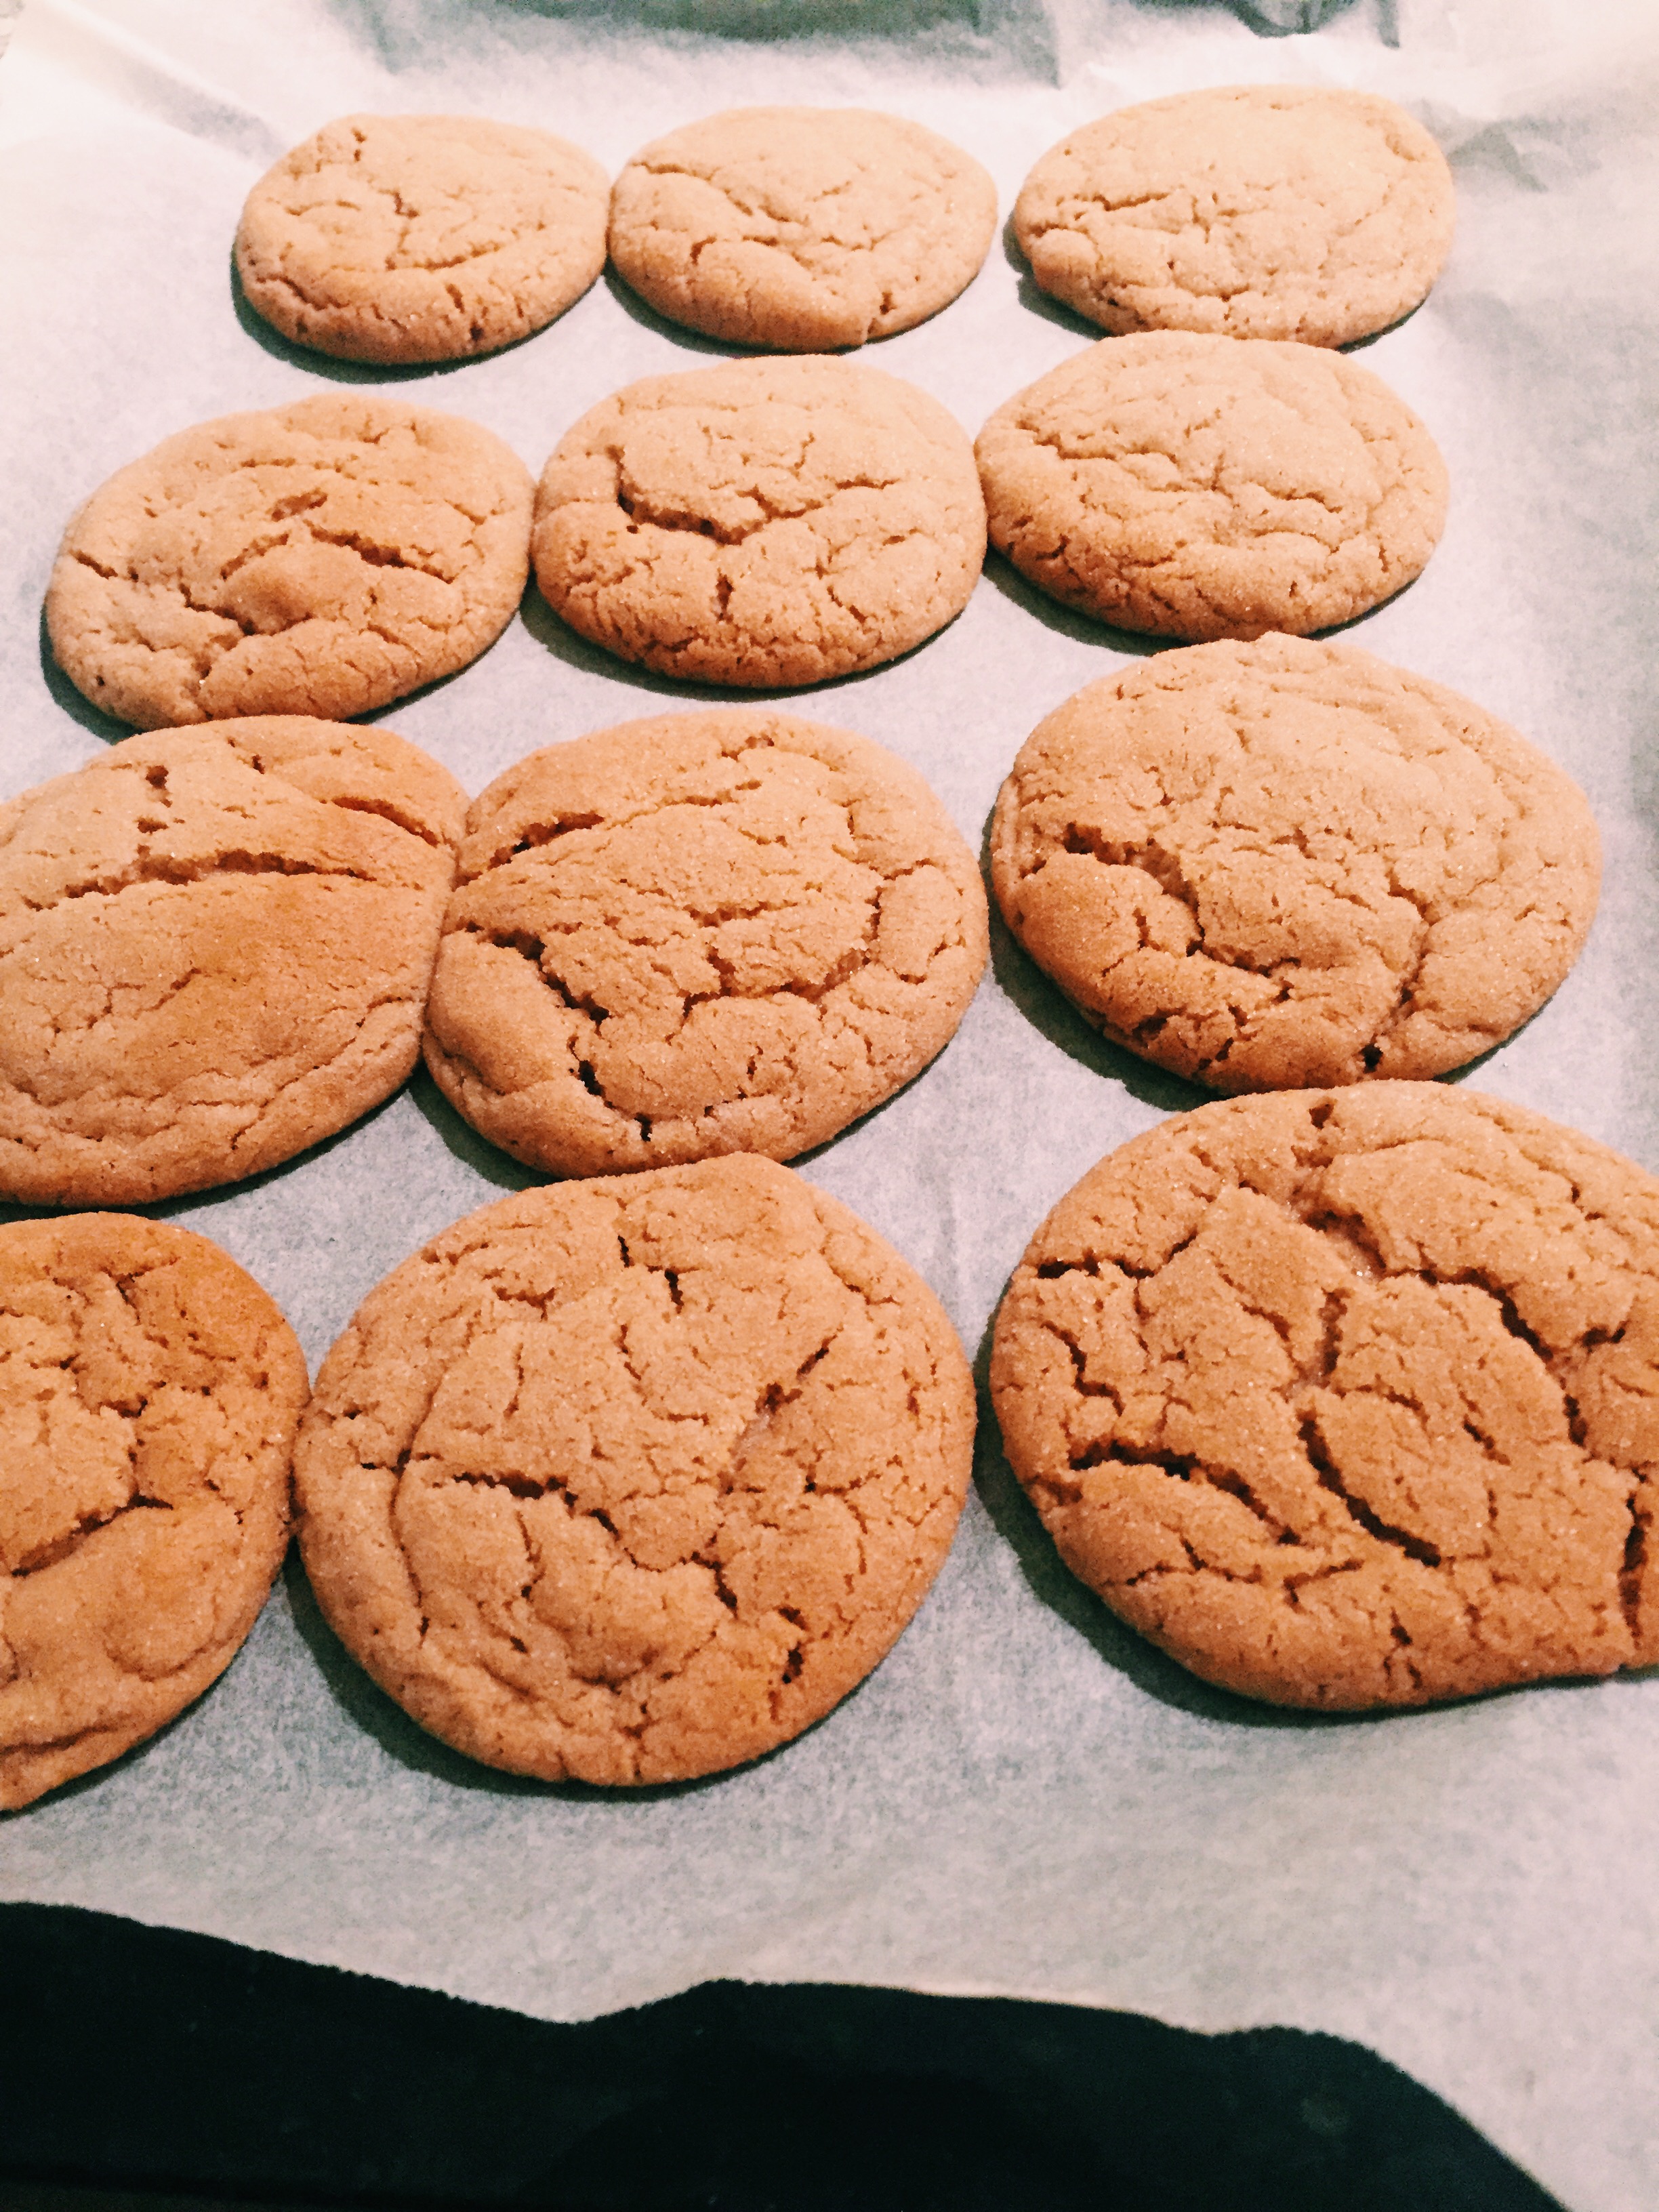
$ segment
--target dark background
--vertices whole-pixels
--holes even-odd
[[[1133,2016],[1054,2005],[833,1986],[713,1984],[649,2007],[574,2026],[555,2025],[187,1934],[68,1908],[9,1905],[0,1916],[0,2203],[15,2212],[196,2212],[204,2204],[552,2207],[568,2212],[1553,2212],[1553,2201],[1429,2092],[1369,2051],[1335,2038],[1274,2028],[1207,2038]]]

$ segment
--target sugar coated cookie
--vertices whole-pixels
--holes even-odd
[[[303,1558],[322,1608],[352,1654],[422,1726],[476,1759],[524,1774],[611,1784],[673,1782],[730,1767],[786,1742],[828,1711],[884,1656],[921,1601],[947,1550],[969,1481],[974,1424],[973,1382],[953,1330],[927,1285],[858,1218],[781,1167],[747,1156],[527,1192],[470,1216],[392,1273],[371,1294],[323,1365],[295,1455]]]
[[[582,149],[551,134],[469,116],[355,114],[333,121],[284,156],[254,187],[245,205],[235,243],[236,266],[249,305],[290,341],[347,360],[391,364],[445,362],[491,352],[544,327],[589,289],[605,264],[609,185],[605,171]]]
[[[1577,1133],[1497,1099],[1436,1085],[1399,1083],[1227,1101],[1167,1121],[1101,1162],[1048,1216],[1017,1270],[997,1322],[990,1379],[1008,1456],[1068,1565],[1130,1624],[1207,1680],[1278,1704],[1331,1708],[1413,1705],[1552,1676],[1603,1674],[1659,1660],[1659,1602],[1650,1564],[1659,1447],[1659,1181]]]
[[[962,611],[980,571],[985,548],[984,507],[968,441],[954,418],[930,396],[901,380],[829,357],[745,361],[635,382],[590,411],[562,439],[546,467],[537,498],[532,553],[540,588],[556,611],[580,634],[624,658],[681,679],[746,687],[802,686],[884,663],[923,641]]]
[[[392,1092],[411,1069],[466,798],[440,765],[389,732],[294,718],[248,718],[127,739],[90,763],[0,806],[0,1197],[36,1205],[136,1204],[250,1176],[343,1127]]]
[[[1000,796],[991,837],[994,887],[1010,929],[1092,1021],[1121,1044],[1178,1073],[1227,1092],[1437,1075],[1491,1048],[1538,1010],[1572,966],[1595,914],[1600,878],[1600,840],[1586,799],[1569,777],[1508,726],[1455,693],[1344,646],[1269,635],[1253,644],[1221,643],[1170,652],[1088,686],[1048,717],[1025,744]]]
[[[457,1109],[491,1139],[535,1166],[577,1176],[667,1165],[740,1150],[786,1159],[824,1140],[897,1090],[945,1047],[961,1018],[986,963],[986,900],[975,858],[921,776],[867,739],[779,714],[723,708],[632,723],[538,752],[507,772],[473,805],[434,973],[424,1048],[428,1067]]]
[[[612,197],[609,252],[622,279],[665,318],[722,339],[779,351],[813,353],[863,343],[914,326],[952,301],[981,266],[996,227],[996,190],[983,167],[959,148],[922,126],[884,113],[853,108],[755,107],[712,115],[646,146],[620,173]]]
[[[1039,380],[991,416],[976,445],[994,544],[1040,587],[1063,603],[1124,629],[1195,641],[1255,637],[1270,629],[1299,635],[1351,619],[1398,591],[1425,565],[1443,528],[1448,493],[1445,465],[1423,423],[1380,379],[1347,357],[1298,344],[1161,332],[1102,342]]]
[[[1013,217],[1019,242],[1042,288],[1114,334],[1164,328],[1338,347],[1388,326],[1419,303],[1435,281],[1449,249],[1455,212],[1451,172],[1432,137],[1390,100],[1354,91],[1304,85],[1212,88],[1121,109],[1075,131],[1041,159],[1022,187]]]
[[[273,411],[227,416],[178,434],[110,478],[70,522],[52,574],[46,607],[52,651],[66,675],[103,712],[147,729],[240,714],[350,715],[374,708],[469,664],[491,643],[515,611],[526,577],[532,485],[521,462],[492,434],[456,416],[368,395],[320,395]]]
[[[18,1808],[151,1736],[227,1668],[258,1613],[287,1547],[291,1446],[307,1391],[306,1365],[293,1334],[266,1293],[213,1243],[193,1232],[131,1215],[94,1214],[0,1226],[0,1809]]]

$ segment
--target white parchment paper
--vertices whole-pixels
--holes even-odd
[[[866,1981],[1125,2007],[1205,2030],[1281,2022],[1358,2038],[1439,2091],[1579,2212],[1650,2212],[1659,2197],[1659,1904],[1650,1838],[1659,1801],[1659,1680],[1551,1686],[1423,1714],[1346,1722],[1268,1712],[1203,1688],[1128,1635],[1060,1568],[1002,1463],[987,1413],[976,1491],[934,1594],[878,1673],[804,1741],[732,1777],[632,1796],[522,1784],[471,1765],[417,1732],[343,1656],[292,1565],[241,1656],[201,1705],[143,1751],[0,1825],[0,1896],[85,1905],[565,2019],[647,2000],[714,1976]],[[1220,82],[1297,80],[1381,90],[1426,121],[1455,162],[1461,223],[1450,266],[1426,307],[1363,354],[1427,419],[1452,472],[1448,532],[1420,582],[1351,629],[1352,641],[1473,695],[1555,755],[1589,792],[1607,841],[1604,905],[1583,959],[1552,1004],[1472,1079],[1659,1166],[1652,779],[1655,277],[1659,9],[1638,0],[1373,0],[1231,9],[1172,0],[29,0],[0,71],[0,794],[92,758],[113,735],[42,659],[40,600],[67,514],[111,471],[191,422],[347,381],[376,382],[486,422],[538,470],[568,424],[618,384],[721,350],[661,324],[606,280],[548,331],[499,357],[447,371],[373,372],[297,354],[235,310],[228,248],[246,190],[287,145],[349,108],[470,110],[563,131],[615,169],[646,138],[714,108],[754,100],[867,103],[915,117],[970,147],[996,175],[1006,213],[1026,168],[1071,125],[1125,101]],[[1001,937],[991,975],[945,1055],[896,1100],[801,1164],[920,1267],[977,1353],[1006,1278],[1042,1212],[1107,1149],[1199,1095],[1106,1047]],[[453,1219],[530,1176],[471,1135],[422,1079],[351,1132],[252,1186],[155,1209],[216,1237],[279,1299],[314,1363],[379,1276]],[[799,696],[802,712],[863,732],[915,763],[977,843],[1001,775],[1042,714],[1144,646],[1050,607],[994,558],[962,620],[899,665]],[[707,695],[629,670],[565,633],[533,594],[502,641],[474,668],[377,718],[441,757],[472,792],[534,746]],[[1003,246],[941,317],[862,356],[927,387],[973,432],[997,404],[1095,335],[1034,291]]]

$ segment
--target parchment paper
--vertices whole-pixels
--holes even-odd
[[[1281,2022],[1357,2037],[1437,2089],[1579,2212],[1650,2212],[1659,2197],[1655,2019],[1659,1680],[1549,1686],[1424,1714],[1347,1722],[1271,1713],[1201,1687],[1127,1633],[1060,1569],[1002,1463],[987,1409],[977,1481],[952,1556],[918,1620],[872,1680],[802,1741],[728,1778],[628,1796],[523,1784],[471,1765],[420,1734],[344,1659],[292,1565],[242,1655],[214,1692],[144,1751],[0,1825],[0,1895],[95,1906],[561,2019],[594,2014],[719,1976],[877,1982],[1124,2007],[1205,2030]],[[1583,959],[1550,1006],[1471,1078],[1659,1166],[1654,1091],[1655,859],[1649,814],[1656,327],[1651,239],[1659,21],[1648,0],[1400,0],[1237,11],[1172,0],[689,0],[509,7],[479,0],[30,0],[0,71],[0,343],[4,360],[1,791],[8,794],[90,757],[113,735],[42,659],[38,611],[55,544],[70,511],[115,467],[194,420],[362,380],[476,417],[537,470],[576,415],[624,381],[718,353],[602,283],[554,327],[501,357],[445,372],[366,372],[295,353],[234,307],[228,246],[249,184],[290,143],[349,108],[471,110],[562,131],[615,169],[639,143],[683,120],[743,100],[861,101],[912,115],[969,146],[996,175],[1006,213],[1030,163],[1072,125],[1129,100],[1241,79],[1348,83],[1395,96],[1434,129],[1455,164],[1461,225],[1449,269],[1425,307],[1363,354],[1426,417],[1452,471],[1450,524],[1422,580],[1351,629],[1352,641],[1469,693],[1547,747],[1588,789],[1607,840],[1604,905]],[[1104,1046],[1002,937],[992,975],[944,1058],[886,1107],[800,1165],[888,1236],[933,1282],[976,1354],[1006,1278],[1043,1212],[1106,1150],[1199,1095]],[[530,1177],[472,1136],[422,1080],[346,1135],[248,1187],[155,1209],[216,1237],[270,1289],[316,1361],[378,1277],[453,1218]],[[962,620],[899,665],[799,697],[802,710],[880,740],[921,768],[975,843],[1015,749],[1043,712],[1145,646],[1056,611],[994,559]],[[629,671],[567,634],[535,597],[480,665],[378,717],[447,762],[472,792],[534,746],[704,694]],[[1035,292],[1000,244],[976,283],[939,318],[861,356],[933,391],[973,432],[995,404],[1096,335]],[[1269,39],[1260,27],[1311,19],[1312,34]]]

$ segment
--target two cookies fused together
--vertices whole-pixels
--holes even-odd
[[[801,687],[878,665],[915,647],[962,611],[985,551],[985,509],[968,441],[945,408],[911,385],[830,358],[743,362],[636,383],[578,422],[551,456],[538,493],[517,456],[489,432],[454,416],[374,398],[319,396],[272,412],[226,416],[177,434],[108,480],[70,522],[47,591],[46,621],[56,659],[95,707],[145,728],[264,713],[335,717],[372,711],[467,665],[495,640],[518,608],[533,557],[544,593],[573,628],[622,657],[689,680],[751,687]]]
[[[269,1297],[205,1237],[125,1214],[0,1228],[0,1422],[9,1455],[0,1499],[0,1808],[21,1805],[149,1736],[223,1671],[261,1607],[289,1540],[291,1457],[307,1571],[327,1616],[367,1669],[425,1726],[473,1756],[520,1772],[615,1784],[685,1779],[757,1756],[820,1718],[878,1662],[921,1601],[948,1548],[969,1480],[974,1389],[951,1323],[923,1282],[853,1214],[772,1162],[749,1156],[528,1192],[469,1217],[392,1274],[365,1302],[307,1394],[301,1349]]]

